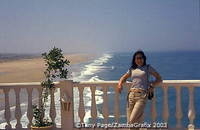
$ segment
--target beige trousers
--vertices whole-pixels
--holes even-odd
[[[143,118],[144,110],[147,100],[147,94],[144,92],[140,93],[136,92],[129,92],[127,96],[127,123],[130,124],[137,123],[141,123],[143,122]],[[140,129],[138,128],[130,128],[133,129]]]

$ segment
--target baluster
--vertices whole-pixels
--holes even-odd
[[[91,94],[92,101],[91,104],[91,112],[92,122],[95,123],[96,123],[97,113],[96,104],[95,95],[96,87],[94,86],[90,86]]]
[[[27,88],[26,91],[27,89],[28,97],[28,106],[27,113],[27,117],[29,121],[29,124],[27,126],[29,129],[32,124],[33,113],[32,106],[32,94],[33,88]]]
[[[43,108],[42,107],[42,94],[43,88],[41,87],[39,88],[38,89],[39,97],[38,101],[39,109]],[[42,115],[42,118],[44,118],[44,112]]]
[[[154,97],[152,98],[151,109],[151,117],[153,122],[157,121],[156,120],[157,115],[156,106],[156,99],[155,90],[154,92]]]
[[[39,96],[38,103],[40,109],[42,105],[42,88],[38,88],[38,92]]]
[[[115,87],[115,103],[114,107],[115,113],[115,120],[118,124],[119,122],[120,113],[119,108],[119,101],[120,103],[119,98],[119,94],[117,90],[117,87]]]
[[[79,109],[78,114],[80,118],[80,122],[83,123],[84,122],[85,112],[84,104],[83,97],[83,93],[84,87],[80,86],[78,87],[79,93]]]
[[[193,123],[195,122],[193,122],[195,118],[195,113],[194,98],[194,92],[193,94],[194,90],[193,86],[190,86],[188,87],[189,91],[189,105],[188,116],[190,123],[188,126],[189,129],[194,129],[195,127]]]
[[[177,122],[176,126],[177,128],[181,128],[182,124],[181,126],[182,113],[181,100],[181,90],[180,86],[175,86],[176,90],[176,116]]]
[[[16,101],[15,115],[15,116],[17,120],[16,129],[21,129],[22,128],[22,124],[20,122],[22,116],[21,112],[20,101],[20,95],[19,97],[20,92],[20,88],[15,88],[14,91],[15,89]]]
[[[102,86],[103,88],[103,111],[104,123],[108,123],[108,113],[109,115],[108,108],[108,98],[107,94],[108,88],[107,86]]]
[[[55,100],[54,96],[55,88],[52,88],[50,91],[51,96],[50,94],[51,98],[50,107],[50,116],[53,123],[54,127],[56,127],[55,119],[56,115],[55,106],[55,102],[54,98]]]
[[[5,96],[5,113],[4,114],[7,124],[5,127],[7,129],[11,129],[10,119],[11,117],[10,109],[9,98],[9,90],[11,89],[8,88],[4,88],[6,89],[3,89]]]
[[[163,101],[164,99],[163,104],[163,120],[166,122],[168,122],[169,113],[168,106],[168,87],[167,86],[163,86],[163,92],[164,94]]]

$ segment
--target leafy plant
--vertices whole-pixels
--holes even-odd
[[[44,118],[45,108],[47,107],[48,97],[50,93],[55,87],[54,81],[56,81],[62,79],[67,79],[68,72],[67,67],[69,65],[70,61],[64,58],[63,54],[61,49],[55,47],[52,49],[47,53],[46,52],[42,54],[42,56],[45,62],[46,70],[44,71],[45,79],[41,82],[42,90],[42,102],[40,107],[36,105],[33,105],[33,115],[34,119],[33,126],[40,127],[45,126],[49,126],[53,124],[48,118]]]

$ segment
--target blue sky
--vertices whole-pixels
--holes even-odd
[[[199,0],[58,0],[31,0],[33,1],[21,0],[16,1],[0,0],[0,52],[27,53],[40,53],[45,51],[54,46],[61,48],[66,52],[99,52],[122,51],[131,51],[141,49],[148,51],[187,50],[200,50],[200,27]]]

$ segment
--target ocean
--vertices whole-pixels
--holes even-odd
[[[116,52],[114,53],[104,53],[99,55],[93,60],[77,64],[70,66],[70,73],[72,81],[99,81],[118,80],[129,68],[131,63],[133,52]],[[147,59],[147,63],[152,65],[160,74],[164,80],[200,80],[200,51],[183,51],[175,52],[145,52]],[[175,88],[171,87],[168,90],[169,115],[168,126],[173,128],[176,124],[176,118],[175,114],[176,108],[176,93]],[[187,87],[183,86],[181,90],[181,103],[183,115],[182,121],[182,125],[186,127],[189,122],[188,117],[188,99],[189,101],[188,91]],[[157,88],[155,92],[156,100],[157,119],[155,120],[158,122],[162,122],[163,98],[163,92],[161,88]],[[90,110],[91,108],[91,94],[89,88],[84,88],[84,101],[86,112],[84,120],[87,124],[91,122]],[[200,98],[199,94],[200,92],[200,88],[196,87],[194,91],[194,99],[196,115],[194,121],[195,127],[200,128],[200,102],[199,104]],[[103,102],[103,93],[100,88],[97,88],[95,95],[97,107],[97,122],[103,122],[102,108]],[[127,91],[123,90],[120,96],[120,123],[126,123],[126,99]],[[112,123],[114,120],[114,97],[115,92],[110,88],[108,92],[109,116],[109,123]],[[74,120],[75,122],[79,121],[78,114],[78,106],[79,102],[78,95],[78,90],[74,88]],[[27,102],[21,103],[22,115],[23,115],[21,121],[23,127],[26,127],[28,123],[27,116],[26,118]],[[149,100],[146,106],[145,111],[144,121],[150,122],[150,102]],[[61,119],[58,115],[60,114],[60,102],[55,103],[57,115],[56,120],[55,120],[58,126],[60,125]],[[4,110],[0,110],[0,128],[4,128],[6,124],[4,117]],[[15,108],[14,105],[11,109],[11,125],[15,128],[16,121],[14,117],[14,112]],[[55,94],[55,101],[59,101],[59,89]],[[3,98],[4,95],[0,95]]]
[[[200,51],[180,51],[176,52],[174,51],[172,52],[145,52],[147,59],[147,64],[151,64],[160,74],[164,80],[200,80]],[[72,79],[75,81],[83,81],[118,80],[125,73],[126,73],[131,63],[133,53],[127,52],[120,52],[116,53],[107,53],[92,61],[74,66],[74,68],[78,68],[81,70],[80,73],[74,73]],[[169,115],[168,125],[173,128],[176,124],[176,92],[174,87],[170,87],[168,90]],[[189,122],[188,115],[188,108],[189,100],[188,91],[187,87],[183,86],[181,90],[181,103],[183,115],[182,120],[182,125],[186,127]],[[161,88],[157,88],[155,92],[156,100],[157,122],[165,122],[162,120],[163,100],[163,92]],[[200,126],[200,102],[199,104],[200,98],[199,94],[200,92],[200,87],[194,89],[194,99],[196,115],[194,122],[195,126],[199,128]],[[121,116],[119,121],[126,124],[126,98],[127,92],[123,91],[120,96],[120,112]],[[103,94],[101,90],[97,88],[96,92],[96,96],[98,113],[98,122],[103,122],[102,109],[103,98]],[[91,119],[90,114],[90,110],[91,98],[89,89],[85,89],[84,93],[86,97],[85,98],[86,118],[85,116],[84,121],[90,123]],[[114,102],[113,98],[115,93],[111,88],[108,93],[109,115],[110,113],[109,120],[111,124],[114,120]],[[144,118],[146,122],[150,122],[150,101],[148,101],[145,110],[145,114]],[[77,111],[78,109],[78,99],[75,98],[75,121],[79,120],[78,119]]]

